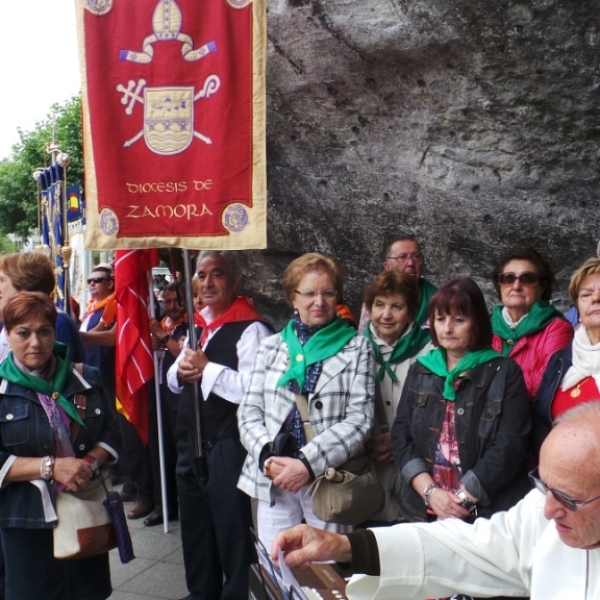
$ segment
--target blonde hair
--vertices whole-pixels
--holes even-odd
[[[283,276],[283,282],[284,292],[287,300],[291,305],[297,287],[301,279],[306,273],[314,271],[322,273],[326,273],[332,278],[339,302],[343,295],[344,275],[343,270],[339,262],[332,257],[313,252],[302,255],[291,262],[285,270]]]
[[[55,286],[55,278],[53,265],[51,259],[44,253],[35,251],[34,252],[11,253],[0,256],[0,269],[10,280],[12,285],[17,291],[40,292],[50,295],[53,293]]]
[[[600,273],[600,258],[588,258],[588,260],[572,274],[569,286],[569,294],[571,299],[574,304],[577,304],[577,302],[581,287],[585,279],[590,275]]]

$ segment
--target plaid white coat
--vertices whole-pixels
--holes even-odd
[[[308,395],[310,421],[316,437],[303,447],[302,452],[310,464],[315,476],[319,476],[329,467],[335,467],[363,451],[368,435],[373,423],[374,407],[374,380],[370,342],[362,336],[357,335],[349,341],[339,353],[323,362],[323,368],[314,392]],[[289,366],[288,347],[278,333],[261,341],[255,360],[249,385],[237,413],[241,440],[248,453],[238,484],[239,488],[252,497],[271,502],[272,481],[264,476],[257,466],[262,449],[276,437],[295,402],[295,396],[286,386],[277,387],[278,382]]]

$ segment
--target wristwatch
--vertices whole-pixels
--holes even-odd
[[[456,496],[461,500],[461,505],[474,515],[472,516],[477,516],[477,507],[476,503],[473,503],[462,488],[455,491]]]
[[[100,473],[100,466],[96,458],[90,454],[86,454],[82,459],[89,464],[92,471],[92,479],[97,478]]]
[[[427,508],[430,508],[430,497],[434,490],[439,488],[438,484],[432,483],[426,487],[422,495],[422,498],[424,503]]]

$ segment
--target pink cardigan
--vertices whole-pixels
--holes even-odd
[[[561,318],[555,318],[545,328],[533,334],[520,338],[508,356],[517,362],[522,369],[528,394],[532,401],[542,380],[545,369],[552,354],[571,343],[573,336],[573,328],[569,322]],[[500,352],[502,348],[501,339],[494,333],[491,347]]]

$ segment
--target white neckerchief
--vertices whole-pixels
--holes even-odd
[[[504,306],[502,309],[502,315],[504,319],[507,324],[511,329],[515,329],[520,323],[521,321],[527,317],[529,313],[528,313],[522,317],[516,322],[515,323],[510,315],[508,308]]]
[[[600,390],[600,343],[592,346],[586,328],[582,324],[575,332],[572,344],[572,365],[567,372],[561,384],[561,388],[564,392],[572,387],[588,376],[592,376],[595,381],[596,385]]]

